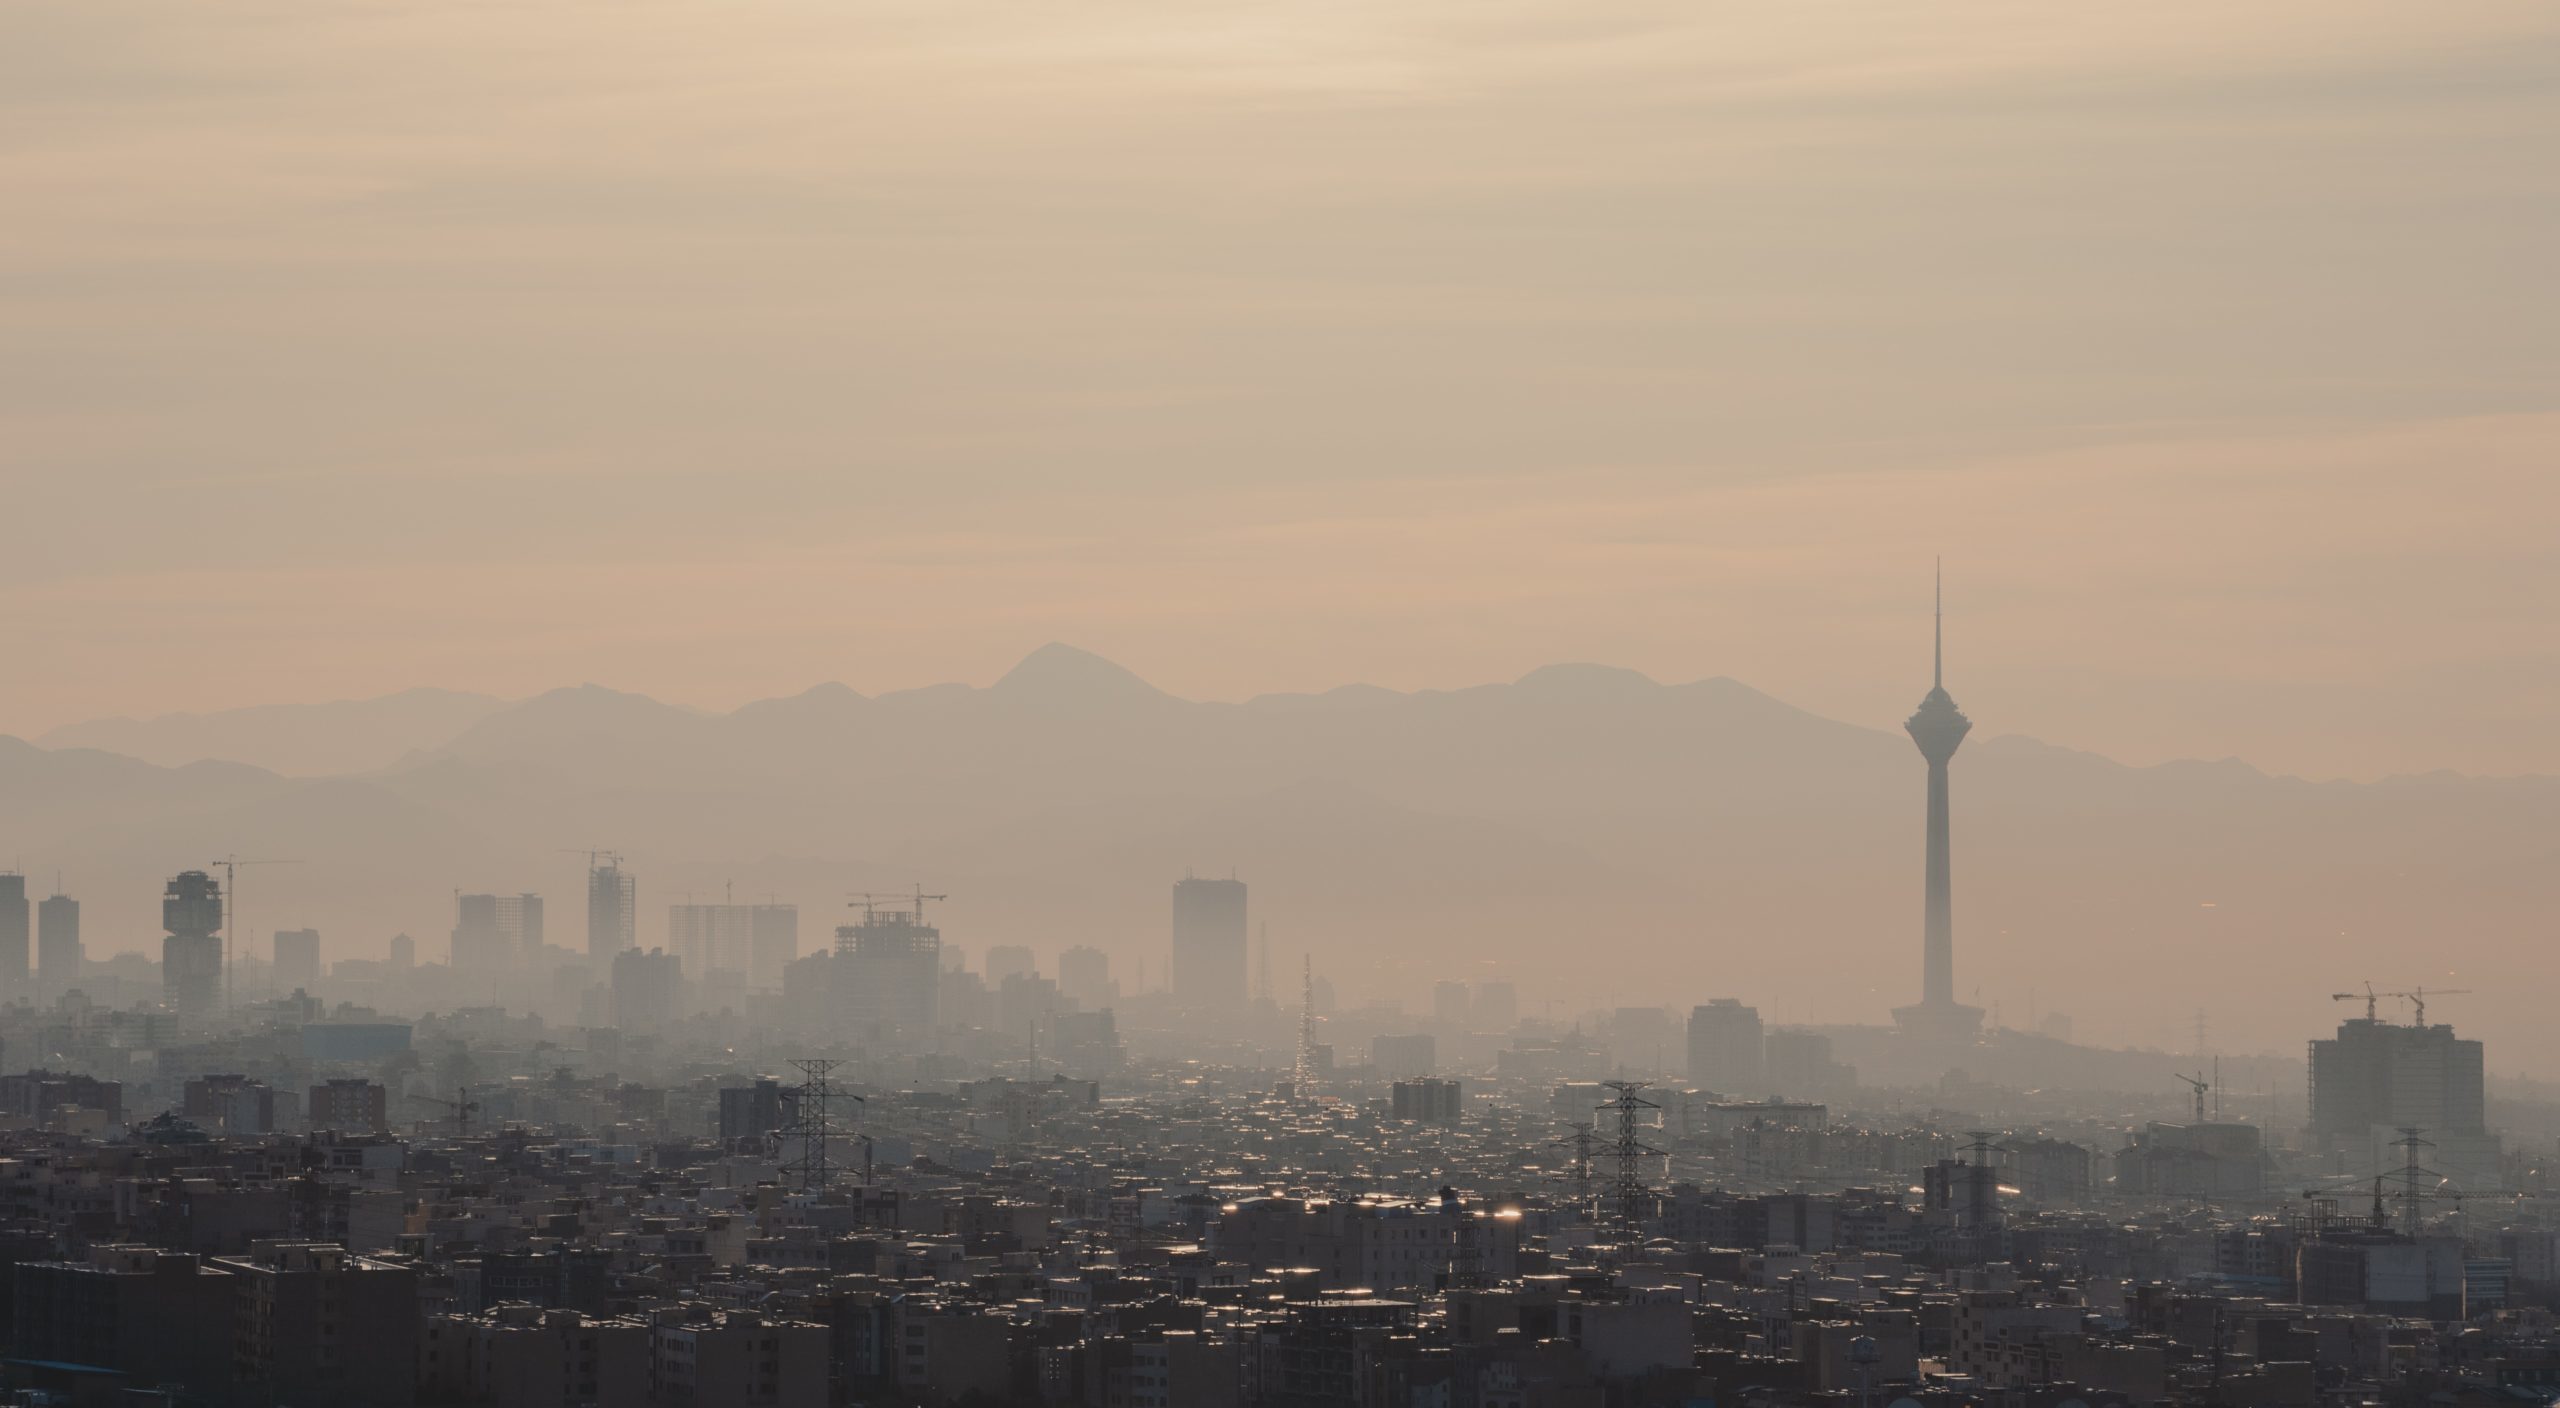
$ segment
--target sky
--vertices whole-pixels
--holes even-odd
[[[1828,715],[1889,726],[1925,687],[1930,564],[1947,561],[1950,684],[1978,723],[2137,761],[2229,756],[2312,777],[2560,771],[2560,182],[2560,9],[2520,3],[1797,4],[1550,0],[1095,0],[1071,6],[961,0],[424,0],[403,4],[18,0],[0,21],[0,482],[0,732],[27,736],[87,718],[374,695],[422,684],[516,696],[586,679],[719,709],[835,679],[867,691],[993,677],[1044,640],[1072,640],[1191,698],[1372,683],[1443,688],[1595,659],[1675,680],[1726,674]]]

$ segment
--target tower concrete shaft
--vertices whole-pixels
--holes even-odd
[[[1930,759],[1927,788],[1927,821],[1922,1002],[1931,1006],[1951,1005],[1955,1002],[1952,920],[1948,762],[1941,757]]]

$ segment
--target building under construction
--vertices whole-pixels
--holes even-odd
[[[837,1005],[856,1038],[914,1047],[929,1041],[937,1026],[941,957],[940,929],[924,922],[924,902],[944,897],[919,893],[885,901],[868,895],[857,901],[864,911],[858,923],[837,927],[834,982]]]
[[[2426,1024],[2422,1004],[2410,1024],[2380,1020],[2369,1000],[2365,1016],[2342,1021],[2334,1038],[2312,1040],[2309,1051],[2309,1143],[2336,1156],[2343,1173],[2398,1164],[2392,1149],[2409,1128],[2421,1129],[2434,1147],[2428,1163],[2442,1176],[2468,1187],[2484,1189],[2498,1185],[2499,1143],[2485,1126],[2485,1060],[2482,1042],[2457,1038],[2450,1024]]]

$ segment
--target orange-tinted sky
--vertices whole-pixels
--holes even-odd
[[[838,678],[866,690],[993,675],[1044,639],[1077,641],[1182,694],[1476,683],[1560,659],[1606,659],[1668,678],[1731,674],[1828,714],[1887,724],[1923,686],[1928,560],[1949,558],[1952,686],[1979,722],[2135,759],[2230,754],[2309,775],[2560,770],[2560,294],[2560,13],[2545,3],[1590,5],[1561,0],[1058,5],[802,0],[346,5],[29,0],[0,17],[0,393],[2,733],[80,720],[439,685],[514,695],[588,678],[712,707]]]

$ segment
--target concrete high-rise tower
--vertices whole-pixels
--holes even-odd
[[[1933,636],[1933,686],[1904,726],[1928,763],[1922,997],[1918,1004],[1895,1009],[1896,1024],[1911,1035],[1940,1039],[1971,1038],[1979,1029],[1982,1010],[1956,1002],[1951,907],[1951,856],[1949,802],[1949,764],[1972,726],[1943,686],[1943,589],[1938,588]]]
[[[163,982],[165,999],[181,1018],[192,1023],[204,1020],[213,1014],[221,997],[225,945],[221,932],[226,918],[220,884],[204,871],[186,871],[169,881],[164,896]]]
[[[636,947],[636,879],[620,869],[622,856],[610,852],[591,853],[588,882],[587,939],[589,959],[598,963],[608,962],[616,955]]]
[[[1248,963],[1247,886],[1239,880],[1187,877],[1173,886],[1171,962],[1173,992],[1178,1003],[1194,1013],[1232,1013],[1244,1010],[1248,1002]]]
[[[44,1001],[51,1002],[70,990],[79,980],[82,959],[78,901],[58,892],[37,906],[37,966],[39,991]]]
[[[23,875],[14,871],[0,871],[0,1001],[14,1001],[24,996],[31,972],[31,911]]]

